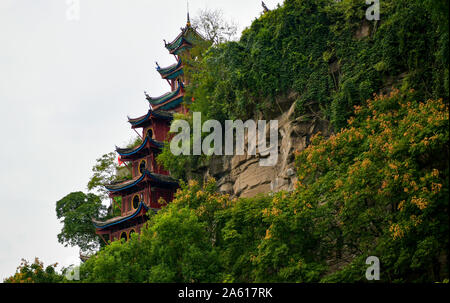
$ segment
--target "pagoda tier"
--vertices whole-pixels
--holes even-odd
[[[183,75],[183,68],[181,59],[178,59],[178,62],[165,68],[160,68],[158,65],[157,70],[163,79],[172,80],[176,79],[182,75]]]
[[[103,229],[122,224],[135,218],[146,213],[150,208],[144,203],[140,202],[138,207],[135,211],[128,215],[124,216],[115,217],[105,221],[100,221],[93,219],[94,226],[99,229]]]
[[[96,233],[102,237],[105,242],[117,240],[123,238],[127,240],[132,232],[139,233],[142,226],[148,219],[145,215],[149,210],[156,212],[163,207],[161,197],[167,203],[172,201],[175,192],[179,185],[177,181],[167,175],[154,173],[147,170],[140,176],[133,179],[104,186],[110,191],[110,197],[122,197],[121,211],[121,215],[105,221],[92,220],[96,229]]]
[[[149,210],[156,213],[158,209],[153,209],[147,206],[144,202],[140,202],[137,209],[126,215],[112,218],[103,222],[92,219],[93,223],[96,229],[96,232],[107,244],[109,240],[115,240],[123,238],[126,240],[130,239],[131,234],[135,233],[139,234],[142,227],[147,220],[146,215]]]
[[[151,125],[152,121],[153,120],[157,119],[164,120],[169,122],[173,120],[173,114],[170,112],[165,111],[161,110],[149,110],[147,114],[143,116],[136,118],[129,118],[128,116],[128,121],[132,126],[133,129],[139,128],[143,128],[147,126]]]
[[[157,109],[166,110],[173,110],[180,106],[183,101],[184,91],[184,86],[182,82],[178,80],[177,82],[178,84],[175,90],[155,98],[153,98],[147,95],[146,97],[151,106],[153,110],[159,110]]]
[[[153,186],[157,187],[166,188],[175,188],[179,186],[178,182],[173,178],[168,175],[154,173],[146,170],[141,176],[122,182],[105,185],[105,188],[110,192],[110,196],[119,196],[133,192],[137,191],[143,187]]]
[[[181,33],[170,43],[165,43],[165,47],[169,50],[170,54],[179,55],[188,49],[194,47],[192,46],[196,44],[201,41],[207,40],[200,34],[191,26],[189,20],[185,27],[181,29]]]
[[[122,148],[116,147],[116,151],[121,157],[121,161],[131,161],[148,156],[151,151],[155,152],[159,152],[165,144],[163,142],[157,141],[151,138],[150,135],[147,135],[144,140],[139,146],[132,148]]]

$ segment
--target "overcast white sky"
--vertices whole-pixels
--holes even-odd
[[[156,97],[170,89],[155,70],[155,61],[164,66],[176,62],[163,46],[163,39],[170,41],[175,38],[186,21],[186,0],[81,0],[79,21],[67,20],[67,0],[0,0],[0,143],[1,168],[0,173],[1,204],[0,217],[0,281],[14,273],[22,257],[31,260],[38,257],[47,264],[57,262],[66,266],[78,262],[78,248],[66,248],[57,242],[57,235],[62,228],[55,215],[55,202],[71,192],[85,190],[95,158],[114,150],[114,145],[125,145],[134,134],[127,122],[127,115],[134,117],[146,114],[148,107],[143,90]],[[241,30],[250,24],[262,11],[261,0],[189,0],[191,18],[203,7],[222,9],[226,18],[237,22]],[[274,8],[282,0],[264,0],[269,8]]]

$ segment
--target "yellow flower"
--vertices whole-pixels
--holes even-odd
[[[198,182],[195,180],[190,180],[188,183],[190,187],[192,187],[198,185]]]
[[[403,200],[399,203],[398,208],[398,210],[402,211],[404,208],[405,200]]]
[[[404,231],[402,230],[398,224],[394,224],[390,226],[390,231],[392,234],[394,240],[402,238],[404,235]]]
[[[436,183],[432,183],[432,189],[433,193],[437,193],[440,192],[441,188],[442,188],[442,184]]]
[[[415,195],[410,202],[415,205],[421,210],[425,209],[428,205],[429,203],[426,199],[422,198],[417,198]]]
[[[391,163],[390,162],[389,166],[391,169],[395,169],[394,170],[398,168],[395,164]]]
[[[434,168],[431,174],[433,177],[438,177],[439,175],[439,170],[435,169]]]

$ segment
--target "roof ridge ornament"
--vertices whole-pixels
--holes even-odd
[[[262,2],[262,6],[264,10],[265,13],[269,11],[269,10],[264,2],[265,1],[260,1]]]
[[[190,15],[189,12],[189,1],[187,0],[187,20],[186,27],[191,27]]]
[[[145,90],[144,93],[146,97],[147,101],[149,99],[151,99],[151,98]]]

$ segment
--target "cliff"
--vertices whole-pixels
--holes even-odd
[[[328,121],[313,113],[295,117],[295,102],[292,102],[292,94],[282,103],[290,107],[282,114],[272,120],[278,120],[279,133],[278,136],[278,160],[276,166],[260,166],[259,161],[261,156],[257,154],[256,156],[248,155],[222,156],[214,156],[208,161],[204,161],[200,166],[191,176],[196,176],[201,175],[204,181],[211,177],[215,178],[220,192],[224,194],[229,194],[233,197],[251,197],[261,194],[268,194],[269,192],[288,191],[292,191],[297,178],[297,174],[294,163],[296,151],[303,151],[309,143],[311,136],[319,132],[323,135],[327,137],[331,134],[331,126]],[[245,147],[247,152],[247,135],[245,138]]]

